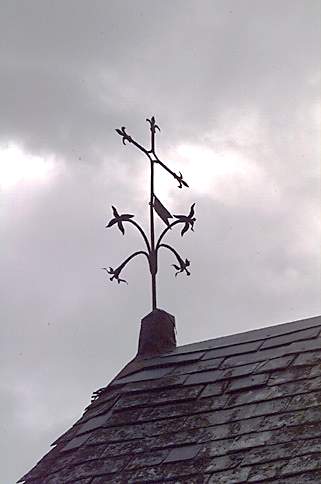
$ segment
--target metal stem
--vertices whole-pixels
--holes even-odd
[[[153,207],[154,197],[154,161],[150,158],[151,175],[150,182],[150,242],[151,252],[150,256],[151,260],[150,263],[150,267],[152,282],[152,310],[156,309],[157,305],[156,294],[156,284],[157,262],[157,253],[155,250],[155,241],[154,218],[154,211]],[[155,134],[152,128],[151,130],[151,149],[154,153],[155,141]]]
[[[149,242],[145,233],[138,223],[131,219],[130,219],[125,222],[128,222],[132,224],[138,229],[142,236],[144,240],[149,254],[150,254],[150,247]]]
[[[180,223],[184,223],[180,220],[177,220],[173,222],[168,226],[164,229],[160,236],[156,245],[156,251],[160,245],[163,238],[170,229],[174,226]]]
[[[142,254],[146,256],[149,262],[149,255],[144,251],[136,251],[136,252],[132,254],[122,263],[118,266],[117,270],[119,270],[119,274],[130,261],[131,260],[138,255]]]
[[[182,259],[182,258],[175,249],[171,246],[167,244],[163,244],[165,243],[158,245],[158,249],[162,247],[166,248],[172,252],[175,256],[178,262],[181,263]]]

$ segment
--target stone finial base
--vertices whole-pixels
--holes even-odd
[[[156,356],[154,355],[165,353],[172,350],[176,347],[175,322],[175,317],[163,310],[159,309],[155,309],[141,320],[141,327],[139,339],[139,343],[137,357],[143,357]]]

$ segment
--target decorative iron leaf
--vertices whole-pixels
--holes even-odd
[[[168,219],[173,217],[172,216],[171,214],[166,208],[154,194],[154,197],[153,206],[158,216],[162,219],[165,224],[169,226],[169,222]]]

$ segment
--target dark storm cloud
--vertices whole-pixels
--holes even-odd
[[[146,227],[146,199],[147,165],[131,145],[124,147],[114,129],[123,125],[142,143],[149,142],[145,118],[155,113],[163,130],[157,140],[159,151],[175,169],[184,171],[184,157],[175,158],[178,146],[195,151],[195,165],[185,163],[191,189],[163,192],[161,186],[157,195],[173,213],[185,213],[197,199],[195,234],[170,234],[171,241],[191,260],[192,277],[173,277],[172,258],[162,253],[159,277],[159,305],[176,315],[180,344],[315,314],[320,311],[318,206],[320,201],[318,112],[320,72],[319,2],[309,1],[234,2],[222,1],[44,1],[20,2],[12,0],[0,4],[0,145],[19,144],[27,153],[54,158],[55,168],[47,183],[21,183],[11,190],[3,190],[0,212],[1,258],[1,309],[3,321],[1,344],[1,429],[6,437],[0,465],[0,481],[11,483],[36,462],[56,437],[70,425],[88,403],[90,392],[107,383],[136,352],[140,318],[150,310],[149,277],[144,260],[137,260],[123,273],[130,286],[111,284],[100,267],[117,265],[129,252],[141,248],[139,235],[128,228],[125,238],[115,229],[103,229],[111,214],[110,206],[113,202],[120,211],[133,212]],[[226,171],[231,153],[236,157],[236,170]],[[199,148],[209,149],[209,161],[203,161]]]
[[[120,119],[133,124],[153,108],[172,132],[184,137],[185,133],[197,135],[211,126],[219,128],[220,118],[228,111],[234,118],[258,110],[266,124],[277,121],[288,130],[294,106],[305,102],[307,83],[315,74],[315,66],[318,60],[317,44],[318,6],[316,2],[305,4],[301,2],[272,2],[265,4],[252,2],[202,2],[202,7],[196,2],[155,2],[152,6],[147,2],[92,2],[89,10],[87,2],[34,2],[22,5],[18,2],[4,3],[2,19],[2,88],[1,104],[4,115],[2,132],[7,136],[19,134],[23,143],[39,145],[55,152],[59,149],[69,155],[92,149],[93,145],[111,150],[111,129],[119,124]]]

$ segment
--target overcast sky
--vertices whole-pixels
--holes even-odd
[[[141,239],[130,226],[124,238],[117,228],[105,229],[113,204],[122,212],[134,213],[138,222],[148,228],[148,160],[131,145],[123,146],[114,129],[123,126],[142,144],[149,144],[149,132],[145,118],[154,114],[162,130],[157,136],[158,156],[177,172],[181,171],[191,187],[180,190],[169,175],[157,169],[156,194],[173,213],[188,213],[190,205],[196,201],[195,233],[189,231],[182,239],[174,229],[167,239],[191,262],[191,277],[174,275],[171,256],[165,253],[160,256],[159,285],[159,306],[176,316],[179,345],[320,314],[320,134],[320,2],[312,0],[229,1],[209,0],[116,1],[80,0],[0,0],[0,220],[1,252],[0,443],[0,482],[12,484],[47,452],[49,445],[80,416],[94,390],[107,384],[136,353],[140,319],[150,311],[150,279],[144,258],[133,261],[124,274],[130,285],[111,283],[100,267],[118,265],[131,251],[142,249]]]

